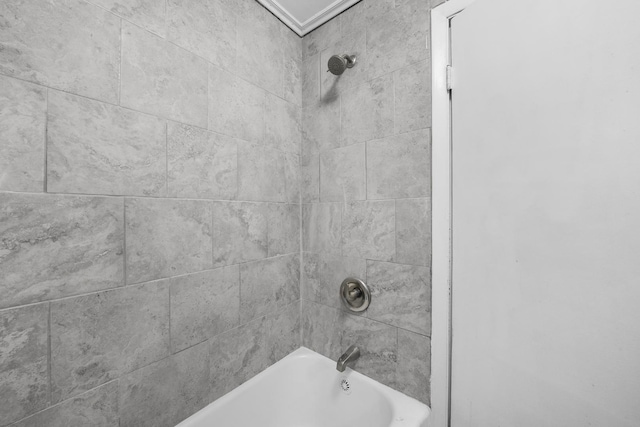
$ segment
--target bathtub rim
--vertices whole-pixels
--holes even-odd
[[[249,389],[266,376],[275,371],[288,361],[310,358],[317,360],[332,367],[336,362],[304,346],[300,347],[232,390],[215,400],[211,402],[201,409],[176,425],[176,427],[191,427],[200,421],[205,421],[208,415],[220,406],[242,394],[244,390]],[[411,407],[425,411],[424,417],[425,421],[421,425],[416,427],[423,427],[428,421],[431,415],[431,408],[422,402],[375,380],[357,371],[347,367],[343,373],[350,377],[355,377],[359,381],[378,389],[383,395],[391,401],[392,409],[392,420],[400,412],[404,414],[404,411],[410,411]],[[397,424],[393,421],[390,427],[394,427]],[[416,418],[421,417],[417,413]]]

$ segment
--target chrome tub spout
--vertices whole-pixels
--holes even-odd
[[[360,357],[360,351],[358,347],[352,344],[346,351],[345,353],[341,355],[337,362],[336,369],[340,372],[344,372],[345,368],[347,364],[354,361]]]

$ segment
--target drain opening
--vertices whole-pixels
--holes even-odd
[[[344,379],[341,379],[340,386],[341,390],[347,394],[350,394],[351,392],[351,386],[349,382],[346,378],[342,378]]]

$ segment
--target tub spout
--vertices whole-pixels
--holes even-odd
[[[337,362],[336,369],[340,372],[344,372],[345,368],[347,364],[354,361],[360,357],[360,351],[358,347],[352,344],[346,351],[345,353],[341,355]]]

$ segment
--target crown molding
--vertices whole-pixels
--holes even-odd
[[[297,34],[302,37],[321,25],[330,20],[342,12],[360,1],[361,0],[337,0],[329,5],[313,14],[310,18],[303,22],[293,15],[276,0],[257,0],[260,3]]]

